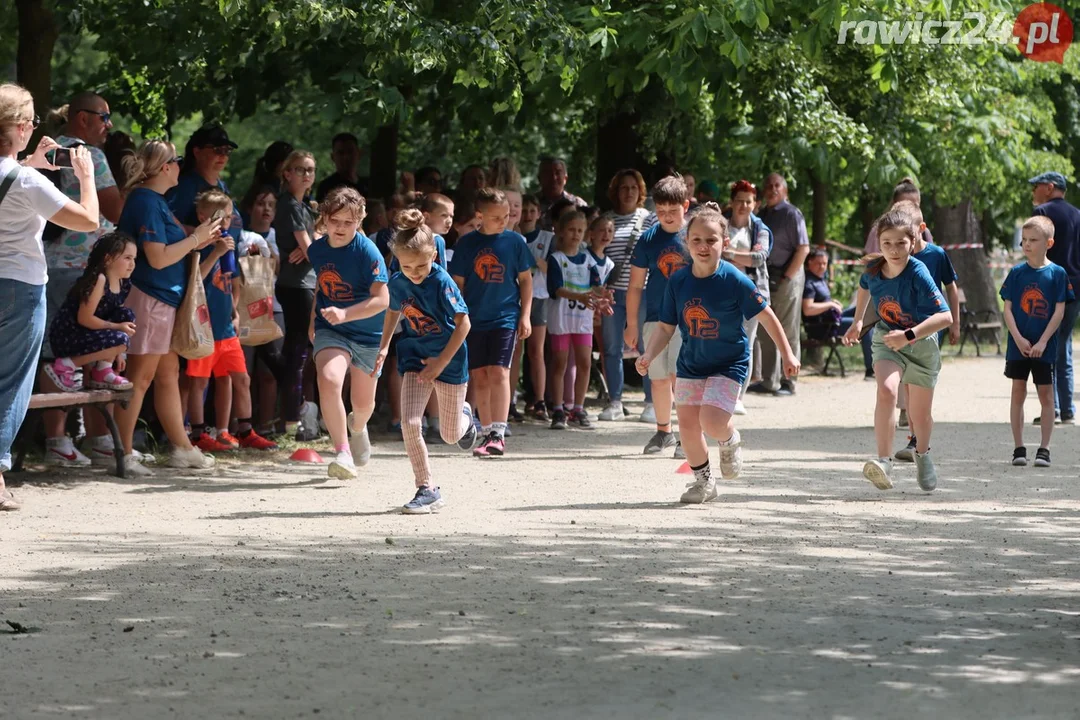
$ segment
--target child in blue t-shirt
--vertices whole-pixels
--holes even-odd
[[[396,220],[398,228],[389,245],[401,269],[391,276],[389,283],[390,305],[383,322],[383,334],[376,365],[379,369],[387,359],[392,331],[403,320],[404,327],[396,343],[397,370],[403,376],[400,401],[403,439],[413,470],[416,490],[413,498],[403,506],[403,513],[424,514],[436,511],[444,505],[439,486],[433,486],[427,449],[422,430],[424,412],[434,391],[440,415],[439,431],[444,443],[456,443],[464,450],[471,450],[477,438],[470,405],[465,398],[469,376],[465,340],[470,328],[468,309],[457,286],[449,275],[437,262],[437,240],[420,209],[401,210]]]
[[[186,375],[191,378],[188,405],[192,444],[205,452],[228,452],[240,447],[263,450],[276,450],[276,444],[258,435],[253,429],[250,378],[243,350],[237,335],[238,315],[235,304],[233,278],[222,271],[220,259],[236,247],[231,235],[223,235],[215,244],[201,251],[200,273],[203,279],[214,342],[214,353],[208,357],[187,361]],[[209,189],[196,197],[196,218],[199,223],[205,222],[219,212],[226,218],[233,216],[233,202],[221,189]],[[218,427],[216,437],[206,430],[204,401],[211,374],[214,378],[215,423]],[[229,432],[230,417],[237,417],[237,437]]]
[[[680,234],[689,204],[688,188],[680,176],[669,176],[658,181],[652,193],[659,222],[641,234],[633,250],[629,286],[626,298],[627,320],[624,341],[630,347],[637,347],[639,331],[638,321],[642,292],[645,296],[644,341],[647,346],[660,321],[659,317],[668,282],[672,275],[690,262]],[[681,457],[682,453],[671,427],[672,396],[681,341],[678,335],[665,345],[664,352],[650,363],[649,376],[657,430],[644,447],[643,454],[657,453],[675,445],[675,457]]]
[[[926,227],[920,206],[911,200],[902,200],[893,204],[892,208],[910,212],[919,224],[920,231],[914,242],[912,256],[924,264],[936,286],[942,289],[951,313],[952,321],[948,329],[949,344],[958,344],[960,337],[960,322],[959,293],[957,283],[958,277],[946,252],[939,246],[927,241]],[[913,433],[909,436],[907,445],[894,455],[895,459],[907,462],[914,462],[914,454],[917,443],[917,436]],[[902,385],[898,397],[897,406],[900,410],[899,427],[909,427],[907,413],[907,385]],[[946,329],[938,332],[939,349],[945,337]]]
[[[658,322],[643,355],[637,359],[637,370],[643,377],[678,329],[683,340],[676,363],[675,402],[686,456],[695,478],[681,498],[682,503],[702,503],[717,498],[716,481],[710,470],[707,436],[719,441],[721,474],[726,480],[738,477],[742,467],[740,434],[733,424],[733,415],[749,365],[750,348],[743,321],[756,317],[781,351],[786,376],[796,376],[801,365],[788,343],[783,327],[750,278],[739,268],[721,259],[728,241],[727,222],[716,203],[709,203],[692,217],[686,229],[688,249],[693,263],[673,273],[668,279]]]
[[[918,484],[925,492],[936,488],[937,476],[929,454],[933,395],[941,363],[936,333],[950,324],[952,318],[944,297],[924,264],[910,256],[915,240],[920,233],[920,218],[903,207],[888,212],[875,223],[882,253],[869,256],[867,269],[861,277],[856,300],[855,320],[843,338],[846,346],[858,342],[867,308],[872,301],[883,332],[875,332],[872,345],[875,375],[878,387],[875,426],[878,457],[864,464],[863,475],[879,489],[891,489],[892,447],[895,430],[895,405],[901,382],[908,386],[909,417],[913,434],[917,437],[915,456]]]
[[[383,333],[383,317],[389,304],[388,279],[384,260],[374,243],[357,230],[364,218],[365,200],[355,189],[343,187],[331,191],[320,207],[320,224],[329,233],[311,244],[307,254],[316,275],[316,289],[309,330],[314,349],[322,414],[334,447],[335,457],[328,469],[329,476],[341,479],[356,478],[356,467],[369,463],[371,450],[367,424],[374,409],[374,397],[379,370],[377,361]],[[341,391],[346,373],[350,376],[352,410],[347,419]]]
[[[1026,260],[1011,269],[1000,291],[1004,304],[1004,316],[1008,331],[1005,376],[1012,380],[1010,420],[1014,443],[1013,466],[1027,465],[1026,447],[1023,442],[1024,408],[1029,374],[1035,384],[1041,407],[1041,442],[1036,454],[1035,467],[1050,467],[1049,447],[1055,421],[1054,412],[1053,376],[1058,341],[1057,333],[1065,313],[1065,304],[1076,299],[1066,271],[1060,266],[1047,259],[1047,252],[1054,244],[1055,226],[1047,217],[1036,216],[1028,219],[1022,227],[1022,247]]]
[[[485,187],[476,193],[475,205],[481,228],[458,239],[450,265],[450,273],[470,307],[471,330],[468,337],[470,378],[484,438],[472,452],[478,457],[501,456],[505,453],[505,437],[511,397],[510,368],[517,338],[527,339],[531,333],[532,269],[536,264],[523,236],[506,229],[510,210],[506,195],[500,190]]]

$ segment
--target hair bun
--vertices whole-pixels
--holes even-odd
[[[397,215],[395,225],[399,231],[415,230],[425,224],[423,213],[418,209],[414,208],[408,208],[400,211]]]
[[[708,201],[702,204],[702,209],[715,211],[720,213],[722,210],[721,206],[717,203],[713,201]]]

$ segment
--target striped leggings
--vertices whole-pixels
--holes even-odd
[[[406,372],[402,379],[401,397],[402,431],[407,453],[411,463],[417,487],[427,484],[431,478],[428,453],[422,432],[423,415],[433,389],[438,399],[441,437],[448,444],[455,443],[464,435],[471,420],[464,415],[463,410],[466,394],[467,384],[454,385],[436,381],[432,383],[421,383],[416,372]]]

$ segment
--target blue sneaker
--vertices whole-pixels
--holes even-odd
[[[467,428],[465,434],[458,440],[457,445],[463,450],[469,451],[475,446],[479,434],[476,424],[472,422],[473,417],[471,407],[469,403],[465,401],[462,411],[466,418],[467,424]]]
[[[429,514],[437,511],[443,507],[445,503],[443,501],[438,487],[433,488],[426,485],[417,489],[417,491],[413,499],[402,507],[403,514]]]

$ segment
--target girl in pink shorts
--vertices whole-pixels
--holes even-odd
[[[548,304],[548,332],[552,357],[550,381],[551,398],[557,403],[564,397],[564,376],[572,350],[576,369],[573,406],[569,419],[563,407],[556,407],[552,416],[551,429],[566,429],[569,424],[584,428],[592,427],[583,407],[584,398],[588,388],[591,364],[593,317],[601,285],[596,261],[583,245],[586,228],[586,216],[581,211],[565,212],[559,219],[556,226],[556,251],[549,257],[547,279],[550,300]]]
[[[708,203],[687,224],[687,247],[693,262],[670,276],[657,327],[636,367],[644,377],[651,363],[664,349],[678,328],[683,342],[676,363],[675,401],[683,448],[695,478],[681,498],[682,503],[702,503],[715,499],[718,495],[710,468],[706,435],[719,442],[721,475],[726,479],[737,478],[741,470],[740,434],[733,424],[733,413],[748,370],[750,348],[743,321],[756,317],[781,351],[786,376],[796,375],[801,364],[788,343],[782,327],[751,279],[739,268],[723,260],[721,254],[728,243],[727,223],[716,203]]]

